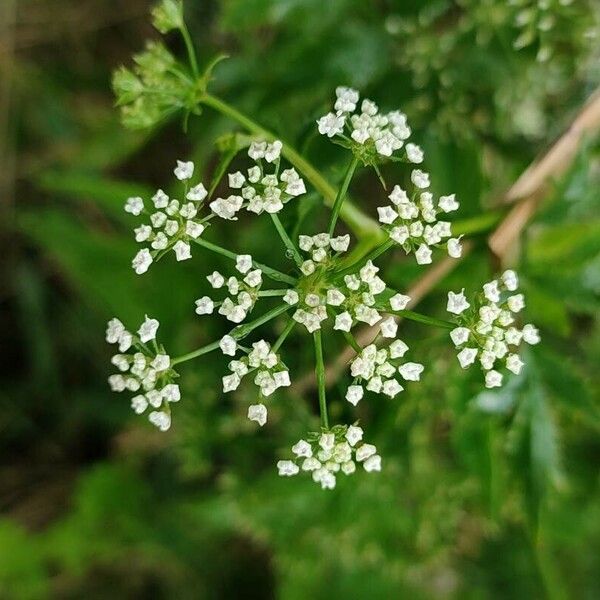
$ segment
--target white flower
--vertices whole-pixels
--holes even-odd
[[[399,367],[398,371],[403,378],[407,381],[420,381],[420,376],[424,369],[424,367],[422,364],[411,362],[407,362]]]
[[[176,257],[176,261],[181,261],[186,260],[191,258],[191,251],[190,244],[182,240],[178,240],[173,247]]]
[[[272,163],[279,159],[283,145],[281,141],[276,140],[272,143],[267,145],[264,156],[265,160],[269,163]]]
[[[326,301],[328,305],[335,306],[339,306],[343,303],[346,298],[343,293],[336,289],[328,289],[326,296]]]
[[[355,455],[358,462],[361,462],[376,454],[377,450],[375,446],[371,444],[362,444],[357,450]]]
[[[329,242],[332,249],[336,252],[347,252],[350,242],[350,238],[349,234],[348,234],[332,238],[331,238]]]
[[[239,171],[228,175],[228,182],[230,188],[238,189],[242,188],[246,180],[245,176]]]
[[[161,393],[163,398],[168,402],[178,402],[181,398],[180,387],[176,384],[167,384],[162,388]]]
[[[294,305],[298,303],[299,301],[299,297],[298,293],[294,290],[288,290],[284,296],[283,297],[283,301],[290,305]]]
[[[349,332],[351,329],[353,322],[351,315],[346,311],[337,315],[336,315],[334,327],[335,330],[339,330]]]
[[[459,315],[467,309],[470,305],[466,299],[464,293],[464,289],[461,292],[457,294],[450,291],[448,294],[447,311],[451,313]]]
[[[379,222],[386,224],[392,224],[398,217],[398,213],[390,206],[386,206],[382,207],[378,207],[377,209],[379,217]]]
[[[185,180],[189,179],[193,176],[194,168],[194,163],[190,161],[186,162],[177,160],[177,166],[174,171],[175,176],[180,180]]]
[[[347,430],[345,437],[348,442],[351,446],[355,446],[358,442],[362,440],[363,436],[363,431],[359,426],[350,425]]]
[[[430,183],[429,174],[418,169],[416,169],[411,172],[411,180],[416,187],[421,189],[425,189],[429,187]]]
[[[377,471],[381,471],[381,457],[378,455],[373,455],[366,460],[363,465],[365,471],[370,472]]]
[[[438,202],[438,206],[442,211],[448,213],[457,210],[459,207],[459,203],[456,201],[455,194],[451,194],[449,195],[441,196]]]
[[[334,107],[335,111],[348,113],[355,111],[357,103],[359,99],[359,93],[354,89],[342,86],[336,87],[336,94],[337,98]]]
[[[389,349],[390,354],[390,358],[394,359],[397,358],[402,358],[409,348],[406,343],[401,340],[396,340],[390,344]]]
[[[477,356],[478,352],[477,348],[468,348],[468,347],[461,350],[457,355],[461,368],[466,368],[472,364],[473,364]]]
[[[251,255],[238,255],[236,258],[236,266],[237,270],[243,274],[245,274],[252,268],[253,264]]]
[[[159,321],[155,319],[149,318],[146,314],[144,323],[140,327],[138,331],[138,335],[142,343],[145,343],[156,338],[156,333],[158,329],[159,325]]]
[[[531,324],[527,324],[523,327],[522,334],[522,338],[527,344],[534,345],[539,343],[541,338],[540,338],[538,329]]]
[[[397,335],[398,325],[393,317],[389,317],[381,322],[380,327],[381,333],[383,337],[388,338],[393,338]]]
[[[317,122],[319,134],[326,135],[330,138],[343,132],[345,117],[337,114],[330,113],[320,118]]]
[[[132,398],[131,403],[131,407],[136,414],[141,414],[145,411],[148,406],[148,403],[146,399],[143,395],[137,395]]]
[[[393,398],[404,389],[397,380],[393,379],[389,379],[384,382],[382,388],[383,393],[391,398]]]
[[[123,323],[117,318],[113,318],[107,323],[106,334],[106,341],[111,344],[117,343],[120,337],[125,330]]]
[[[301,438],[292,448],[292,452],[298,457],[303,457],[308,458],[312,457],[312,450],[311,445],[307,442]]]
[[[140,215],[144,208],[143,198],[137,197],[130,197],[126,202],[124,209],[127,212],[133,215],[138,216]]]
[[[459,238],[450,238],[447,243],[447,248],[449,256],[453,258],[460,258],[462,254],[462,246]]]
[[[148,418],[150,423],[156,426],[159,430],[163,431],[167,431],[170,427],[171,423],[171,418],[167,413],[160,411],[154,411],[150,413]]]
[[[519,282],[517,274],[512,270],[507,270],[501,275],[502,280],[508,291],[515,291],[518,287]]]
[[[235,356],[237,348],[237,342],[233,337],[229,335],[225,335],[220,341],[219,346],[224,355]]]
[[[335,442],[335,437],[333,433],[323,433],[320,437],[318,442],[320,447],[324,450],[332,450]]]
[[[430,264],[432,261],[432,252],[430,248],[425,244],[421,244],[415,253],[415,256],[418,264]]]
[[[409,296],[398,293],[393,296],[389,300],[392,310],[396,311],[400,311],[405,309],[411,299]]]
[[[262,428],[267,421],[267,409],[265,405],[261,404],[254,405],[249,405],[248,410],[247,416],[249,420],[257,422]]]
[[[195,201],[199,202],[205,199],[209,195],[205,187],[201,182],[188,191],[186,198],[191,201]]]
[[[211,285],[214,289],[218,289],[222,287],[224,285],[225,281],[224,277],[218,272],[214,271],[211,275],[207,276],[207,279]]]
[[[459,346],[467,342],[470,335],[470,330],[465,327],[457,327],[450,332],[450,336],[455,346]]]
[[[236,390],[241,382],[241,378],[235,373],[222,377],[223,391],[225,393]]]
[[[152,198],[152,201],[156,209],[166,208],[169,203],[169,197],[162,189],[158,189]]]
[[[524,298],[523,294],[517,294],[512,296],[507,299],[507,304],[510,311],[514,313],[518,313],[524,308],[525,304]]]
[[[352,385],[348,387],[345,398],[349,402],[355,406],[357,405],[359,401],[363,398],[364,392],[363,387],[359,385]]]
[[[289,460],[281,460],[277,462],[278,472],[280,476],[292,476],[296,475],[299,471],[299,467],[293,462]]]
[[[519,375],[521,371],[524,364],[520,357],[516,354],[509,354],[506,358],[506,368],[512,372],[516,375]]]
[[[424,158],[424,154],[422,149],[416,144],[408,143],[405,148],[406,150],[407,156],[410,162],[417,164],[422,163]]]
[[[500,301],[500,291],[498,285],[498,280],[494,280],[490,282],[483,285],[484,296],[491,302],[496,303]]]
[[[185,231],[186,235],[193,239],[197,239],[203,232],[206,227],[202,224],[191,220],[186,222],[186,226]]]
[[[132,266],[137,275],[142,274],[146,272],[153,261],[153,259],[150,253],[149,249],[145,248],[138,251],[132,261]]]
[[[503,377],[502,374],[495,370],[491,370],[486,373],[485,378],[485,384],[487,388],[501,387]]]
[[[163,354],[157,354],[151,364],[156,372],[160,372],[166,370],[170,367],[170,356]]]

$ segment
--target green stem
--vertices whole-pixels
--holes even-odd
[[[339,189],[332,208],[332,213],[330,219],[328,231],[329,235],[332,236],[334,232],[337,220],[345,199],[351,181],[358,165],[358,158],[353,155],[344,177],[342,184]]]
[[[276,228],[278,233],[289,252],[293,257],[297,265],[300,266],[303,261],[300,255],[298,250],[293,242],[285,230],[282,223],[277,214],[270,214],[271,218]]]
[[[258,296],[261,297],[271,297],[284,296],[288,291],[288,289],[274,289],[272,290],[267,290],[259,291]]]
[[[453,329],[457,327],[456,324],[449,321],[442,320],[409,310],[393,311],[384,307],[383,309],[386,313],[398,316],[410,320],[432,326],[447,329]]]
[[[194,48],[189,31],[186,26],[185,21],[180,28],[181,33],[185,44],[189,59],[195,78],[198,78],[199,74],[199,70],[195,52]]]
[[[266,265],[253,261],[254,267],[260,269],[267,276],[275,281],[286,283],[295,286],[297,282],[296,279]],[[208,250],[224,256],[233,260],[236,260],[238,255],[235,253],[205,240],[201,238],[197,238],[194,242]]]
[[[277,352],[294,327],[297,323],[291,317],[283,331],[275,342],[272,347],[272,352]]]
[[[321,425],[323,429],[329,429],[329,424],[327,410],[325,374],[325,370],[322,345],[321,332],[322,331],[318,330],[313,334],[314,341],[316,365],[315,366],[315,370],[318,388],[320,414],[321,418]]]
[[[194,351],[176,358],[171,361],[171,365],[173,366],[180,363],[188,361],[208,353],[218,348],[219,348],[220,340],[219,341],[213,342]]]
[[[350,273],[354,273],[370,260],[374,260],[394,246],[395,242],[389,237],[384,243],[374,248],[361,258],[350,265],[335,273],[336,280]]]
[[[347,342],[354,350],[357,354],[361,353],[363,349],[351,333],[349,332],[342,331],[342,333],[344,337]]]
[[[334,187],[301,155],[291,146],[291,145],[283,143],[282,153],[306,178],[323,197],[327,205],[333,206],[337,195]],[[374,244],[382,240],[382,232],[379,224],[347,200],[340,209],[340,214],[350,229],[360,238],[372,236]],[[276,140],[275,135],[234,108],[220,99],[207,93],[203,95],[201,102],[235,121],[251,133],[262,137],[269,141]]]
[[[253,330],[275,318],[290,309],[289,305],[284,303],[269,311],[260,317],[246,324],[238,326],[231,331],[230,334],[235,340],[240,340],[250,334]]]

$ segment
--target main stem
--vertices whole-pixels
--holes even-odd
[[[328,205],[333,206],[337,195],[334,187],[300,154],[290,145],[290,144],[283,142],[282,153],[307,179],[322,196]],[[371,236],[376,244],[381,241],[383,233],[378,223],[349,202],[345,202],[340,210],[340,214],[346,223],[358,237],[363,238]],[[277,138],[274,134],[249,118],[238,110],[213,95],[205,93],[200,102],[237,122],[249,132],[271,141]]]
[[[321,418],[321,425],[323,429],[329,429],[329,424],[327,410],[326,392],[325,371],[322,346],[321,330],[317,330],[313,335],[314,341],[316,365],[315,366],[315,370],[318,388],[320,414]]]
[[[358,164],[358,159],[354,154],[345,174],[342,184],[339,189],[332,208],[332,213],[330,219],[328,231],[329,235],[332,236],[334,232],[337,220],[344,203],[349,186]]]

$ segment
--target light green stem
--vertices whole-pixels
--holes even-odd
[[[358,159],[354,154],[345,174],[342,184],[339,189],[332,208],[328,231],[329,235],[332,236],[334,232],[337,220],[344,203],[349,186],[358,165]]]
[[[250,334],[253,330],[275,318],[290,309],[289,305],[284,303],[269,311],[260,317],[244,325],[240,325],[232,330],[230,334],[235,340],[240,340]]]
[[[258,296],[261,297],[271,297],[284,296],[288,291],[288,289],[274,289],[272,290],[265,290],[259,291]]]
[[[219,346],[220,340],[211,343],[198,349],[194,351],[176,358],[171,361],[172,366],[180,363],[188,361],[208,353],[220,347]]]
[[[362,348],[353,335],[349,332],[342,331],[342,333],[349,346],[351,346],[357,354],[361,353],[362,352]]]
[[[296,246],[287,233],[277,214],[270,214],[271,218],[276,228],[278,233],[287,249],[294,259],[297,265],[300,266],[303,261]]]
[[[300,154],[291,145],[283,143],[282,153],[306,178],[323,197],[328,205],[333,206],[337,195],[334,187]],[[382,240],[383,233],[378,223],[365,214],[351,203],[346,201],[341,208],[340,214],[348,226],[358,238],[372,237],[375,244]],[[272,133],[258,124],[236,109],[215,96],[207,93],[202,96],[201,102],[222,114],[231,118],[251,133],[262,137],[269,141],[275,140],[276,136]]]
[[[456,324],[449,321],[442,320],[409,310],[404,310],[394,311],[384,308],[383,310],[387,313],[401,317],[410,320],[432,326],[447,329],[453,329],[457,327]]]
[[[181,25],[180,29],[186,48],[194,76],[198,78],[199,74],[199,70],[196,55],[189,31],[186,26],[185,22]]]
[[[260,269],[267,276],[275,281],[283,282],[295,286],[297,282],[296,279],[266,265],[253,261],[254,267]],[[233,260],[236,260],[238,255],[235,253],[205,240],[201,238],[197,238],[194,242],[203,247],[211,251],[224,256]]]
[[[294,327],[297,322],[290,318],[286,326],[272,347],[272,352],[277,352]]]
[[[315,370],[318,388],[319,404],[321,420],[321,425],[323,429],[329,429],[329,424],[327,410],[326,392],[325,371],[322,344],[321,331],[317,330],[313,335],[315,351]]]

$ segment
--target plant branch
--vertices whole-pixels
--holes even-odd
[[[299,267],[303,261],[296,246],[287,233],[277,214],[270,214],[271,218],[274,224],[281,239],[296,263]]]
[[[327,429],[329,428],[329,424],[327,410],[326,391],[325,370],[322,345],[321,331],[318,330],[313,333],[315,352],[315,369],[319,400],[319,404],[322,428]]]
[[[358,165],[358,158],[352,154],[352,159],[346,171],[342,184],[338,190],[332,209],[328,230],[329,235],[333,236],[337,220],[345,199],[351,181]]]
[[[253,261],[253,266],[259,269],[272,280],[290,284],[290,285],[295,286],[297,282],[296,279],[264,264]],[[235,253],[205,240],[201,238],[197,238],[194,242],[206,249],[236,261],[238,255]]]

